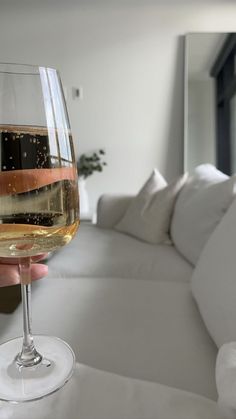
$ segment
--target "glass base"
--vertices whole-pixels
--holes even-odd
[[[0,345],[0,400],[17,403],[40,399],[57,391],[69,380],[73,372],[75,364],[75,356],[69,345],[62,340],[56,337],[35,335],[34,338],[35,347],[43,356],[43,360],[38,365],[31,367],[19,367],[15,361],[16,355],[21,351],[22,343],[22,338],[13,339]]]

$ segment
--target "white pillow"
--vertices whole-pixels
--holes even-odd
[[[230,178],[218,170],[213,166],[209,164],[205,164],[197,167],[192,175],[188,180],[178,196],[174,210],[171,226],[171,237],[176,247],[183,256],[191,263],[195,265],[205,244],[231,203],[235,193],[235,178]]]
[[[236,200],[235,198],[229,209],[213,232],[200,257],[191,279],[193,293],[204,321],[213,339],[218,347],[227,342],[236,341]]]
[[[187,175],[184,175],[169,185],[164,180],[157,170],[155,171],[135,198],[133,198],[132,202],[121,220],[115,227],[116,230],[131,235],[149,243],[156,244],[170,240],[168,234],[169,230],[170,220],[173,210],[174,203],[177,195],[184,183]]]

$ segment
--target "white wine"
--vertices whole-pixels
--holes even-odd
[[[35,127],[0,126],[1,161],[0,182],[0,257],[16,257],[31,256],[52,251],[68,243],[74,237],[79,225],[79,206],[76,168],[73,163],[73,156],[59,153],[59,157],[52,153],[47,129]],[[58,132],[53,131],[54,140],[57,142]]]
[[[74,236],[79,226],[79,221],[77,221],[69,226],[56,226],[54,227],[36,226],[20,224],[15,225],[11,224],[4,224],[0,225],[0,255],[3,257],[9,257],[13,256],[16,257],[31,256],[52,251],[69,243]]]

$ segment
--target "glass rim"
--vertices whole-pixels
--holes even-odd
[[[40,69],[43,69],[55,71],[58,75],[59,74],[58,70],[56,68],[35,64],[16,63],[12,62],[0,62],[0,73],[12,74],[33,75],[39,75],[40,73]]]

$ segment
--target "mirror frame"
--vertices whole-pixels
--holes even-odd
[[[207,51],[207,44],[205,49],[210,55],[211,61],[207,69],[209,76],[215,78],[213,87],[214,91],[214,107],[212,111],[214,114],[214,135],[213,139],[215,146],[215,164],[220,170],[229,175],[236,171],[236,130],[232,131],[232,127],[236,127],[236,39],[236,33],[216,32],[197,32],[185,34],[184,76],[184,142],[183,159],[184,171],[188,171],[191,160],[189,157],[189,147],[191,147],[189,139],[189,59],[193,59],[193,54],[190,58],[191,41],[194,47],[193,37],[201,36],[201,40],[204,35],[213,35],[212,40],[217,40],[216,47]],[[232,101],[235,97],[235,101],[232,108]],[[231,108],[234,110],[233,114]]]

